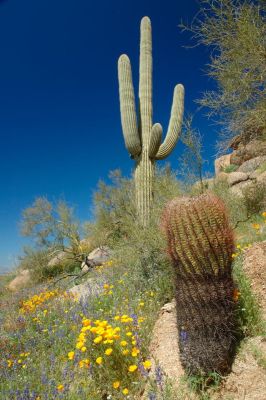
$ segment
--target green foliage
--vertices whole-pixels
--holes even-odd
[[[50,261],[56,253],[48,249],[34,249],[30,247],[25,247],[23,255],[19,257],[19,269],[29,269],[31,274],[32,282],[44,282],[60,274],[65,273],[69,273],[73,272],[80,266],[80,262],[77,261],[72,254],[69,253],[69,258],[57,263],[52,265],[48,265]]]
[[[172,198],[180,193],[179,184],[174,174],[170,171],[169,166],[156,171],[154,183],[154,199],[150,217],[150,225],[144,229],[138,222],[134,196],[134,188],[132,180],[122,177],[119,171],[116,171],[111,174],[112,185],[107,185],[101,182],[99,188],[94,197],[95,211],[95,222],[87,226],[88,234],[92,239],[96,245],[104,244],[109,246],[113,249],[115,258],[128,267],[128,268],[135,277],[136,283],[141,281],[145,282],[155,274],[160,271],[163,279],[168,276],[168,272],[162,272],[166,267],[169,272],[169,263],[164,252],[164,241],[159,229],[160,218],[162,209],[166,201]]]
[[[230,165],[223,168],[223,172],[228,173],[235,172],[239,167],[239,166],[234,164],[230,164]]]
[[[22,212],[21,231],[23,236],[29,237],[34,240],[38,247],[45,249],[60,248],[63,250],[66,246],[70,246],[75,253],[80,241],[80,228],[79,224],[73,215],[73,209],[71,208],[62,200],[53,205],[46,197],[40,197],[35,200],[31,207],[29,207]]]
[[[24,248],[24,254],[20,257],[19,266],[20,269],[30,269],[34,281],[40,282],[64,272],[66,273],[73,272],[80,264],[84,256],[82,247],[80,242],[81,228],[79,222],[75,219],[73,209],[68,206],[65,201],[59,201],[53,205],[46,197],[40,197],[35,200],[31,206],[24,210],[22,214],[21,229],[22,235],[30,238],[36,246]],[[63,259],[48,266],[49,261],[55,257],[60,251],[64,251],[66,255]]]
[[[251,138],[265,136],[266,122],[266,107],[265,84],[266,80],[265,59],[266,43],[265,2],[253,0],[202,0],[200,10],[190,26],[180,25],[183,29],[191,31],[197,43],[207,46],[211,51],[210,61],[207,72],[209,76],[216,81],[217,89],[212,91],[207,91],[199,101],[201,105],[206,107],[210,110],[209,114],[219,116],[219,122],[223,124],[223,131],[220,144],[224,150],[227,146],[229,140],[236,134],[240,133],[245,140],[250,140]]]
[[[211,188],[211,192],[215,194],[223,200],[229,212],[230,217],[230,221],[233,227],[237,227],[241,228],[241,224],[246,222],[255,218],[260,212],[264,211],[265,203],[265,186],[260,183],[255,183],[251,185],[243,191],[243,197],[237,196],[230,190],[228,183],[224,180],[218,181],[216,180]],[[247,229],[246,228],[245,233],[247,236],[249,233]]]
[[[238,303],[238,307],[237,311],[239,323],[239,327],[243,336],[247,336],[266,335],[266,323],[263,319],[262,314],[257,301],[256,296],[253,292],[249,281],[243,271],[243,257],[238,257],[235,261],[233,271],[234,277],[237,284],[240,295]]]
[[[185,149],[178,161],[179,169],[179,174],[183,177],[183,181],[186,188],[190,186],[197,181],[199,182],[200,192],[203,193],[204,191],[203,174],[203,166],[205,162],[202,156],[202,137],[199,131],[193,127],[193,118],[191,115],[184,119],[183,128],[180,139],[183,144],[185,145]]]
[[[261,174],[266,171],[266,160],[265,162],[261,164],[261,165],[256,171],[257,173]]]

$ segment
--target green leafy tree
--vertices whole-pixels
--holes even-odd
[[[247,142],[254,138],[265,137],[266,131],[266,98],[265,94],[266,70],[265,66],[266,56],[266,25],[265,21],[266,9],[264,0],[200,0],[200,10],[193,20],[190,26],[181,24],[181,28],[191,32],[197,45],[202,44],[211,49],[210,62],[207,69],[207,74],[216,81],[217,86],[216,90],[207,91],[199,101],[200,105],[209,108],[209,115],[215,118],[223,126],[218,148],[224,151],[234,136],[240,134],[242,142]]]
[[[205,192],[204,191],[203,176],[203,166],[205,162],[202,155],[202,136],[198,129],[193,126],[193,118],[191,115],[184,119],[183,130],[180,138],[181,142],[185,145],[185,149],[183,153],[179,159],[179,173],[184,179],[184,184],[190,188],[192,184],[198,181],[200,186],[201,193]]]
[[[22,214],[21,228],[21,232],[23,236],[32,238],[39,249],[46,250],[48,249],[52,251],[63,250],[72,253],[75,257],[80,253],[79,249],[80,243],[80,224],[74,217],[72,208],[70,207],[62,200],[53,205],[46,197],[39,197],[34,201],[32,205],[24,210]]]

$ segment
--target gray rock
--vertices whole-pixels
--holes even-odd
[[[243,190],[245,189],[254,183],[252,180],[248,180],[246,181],[240,182],[236,184],[229,189],[231,193],[232,193],[236,196],[241,197],[243,197]]]
[[[228,179],[227,179],[229,186],[232,186],[240,182],[247,181],[249,179],[249,175],[248,174],[243,172],[240,172],[236,171],[238,172],[233,172],[228,175]]]
[[[231,158],[231,154],[226,154],[216,159],[214,163],[215,165],[215,175],[218,176],[222,171],[223,173],[224,168],[225,168],[229,166],[231,162],[230,163]]]
[[[7,288],[12,291],[15,292],[16,292],[25,287],[28,285],[31,279],[30,273],[31,272],[27,269],[20,271],[18,275],[8,284]]]
[[[257,178],[257,182],[260,183],[264,184],[266,188],[266,171],[264,171],[264,172],[258,175]]]
[[[71,257],[69,253],[63,251],[59,251],[48,263],[48,267],[54,267],[60,265],[62,262],[68,260],[66,259],[71,259]]]
[[[251,159],[245,162],[238,168],[237,172],[241,172],[250,173],[254,172],[257,168],[259,168],[261,164],[263,164],[266,160],[266,155],[264,156],[259,156]]]
[[[68,292],[75,296],[76,299],[80,301],[82,299],[83,301],[88,299],[90,297],[99,295],[103,290],[103,286],[102,282],[98,281],[97,282],[94,278],[90,278],[85,282],[81,284],[75,286],[68,290]]]
[[[83,272],[87,271],[91,268],[102,265],[105,262],[109,261],[111,257],[111,250],[106,246],[100,246],[92,251],[86,258],[84,262],[81,264],[81,268]]]
[[[259,140],[255,139],[246,144],[241,143],[238,147],[231,155],[231,162],[232,164],[241,165],[248,160],[255,158],[259,156],[265,156],[266,154],[266,141],[264,140]],[[242,172],[246,172],[248,171],[244,171]]]

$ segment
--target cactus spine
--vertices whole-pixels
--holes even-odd
[[[235,290],[232,275],[232,254],[234,250],[234,243],[233,234],[229,224],[225,208],[220,199],[210,193],[194,198],[177,198],[168,203],[163,214],[162,225],[167,237],[169,253],[173,263],[176,279],[176,293],[178,325],[180,334],[179,338],[180,356],[182,364],[188,373],[199,374],[213,372],[224,373],[229,372],[232,363],[236,341],[235,301],[234,296]]]
[[[144,227],[148,224],[153,195],[153,183],[155,160],[160,160],[166,158],[174,148],[179,136],[182,123],[184,104],[184,89],[181,84],[177,85],[174,90],[173,102],[168,130],[164,141],[161,144],[162,134],[162,127],[159,123],[153,124],[152,113],[153,115],[152,102],[152,44],[151,23],[149,17],[144,17],[141,22],[141,26],[139,82],[139,122],[137,118],[130,60],[126,54],[121,55],[118,61],[119,92],[121,117],[123,133],[126,147],[132,157],[136,162],[134,179],[135,179],[136,206],[140,222]]]

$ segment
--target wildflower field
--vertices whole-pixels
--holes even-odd
[[[147,290],[136,295],[128,284],[128,272],[114,271],[109,270],[107,276],[102,273],[102,284],[99,294],[84,301],[76,299],[74,295],[61,289],[45,290],[35,294],[24,294],[25,298],[21,299],[15,297],[4,299],[1,307],[4,314],[2,318],[1,353],[1,399],[43,399],[64,398],[73,399],[134,398],[135,394],[141,392],[151,366],[147,351],[150,332],[160,305],[155,290]]]

